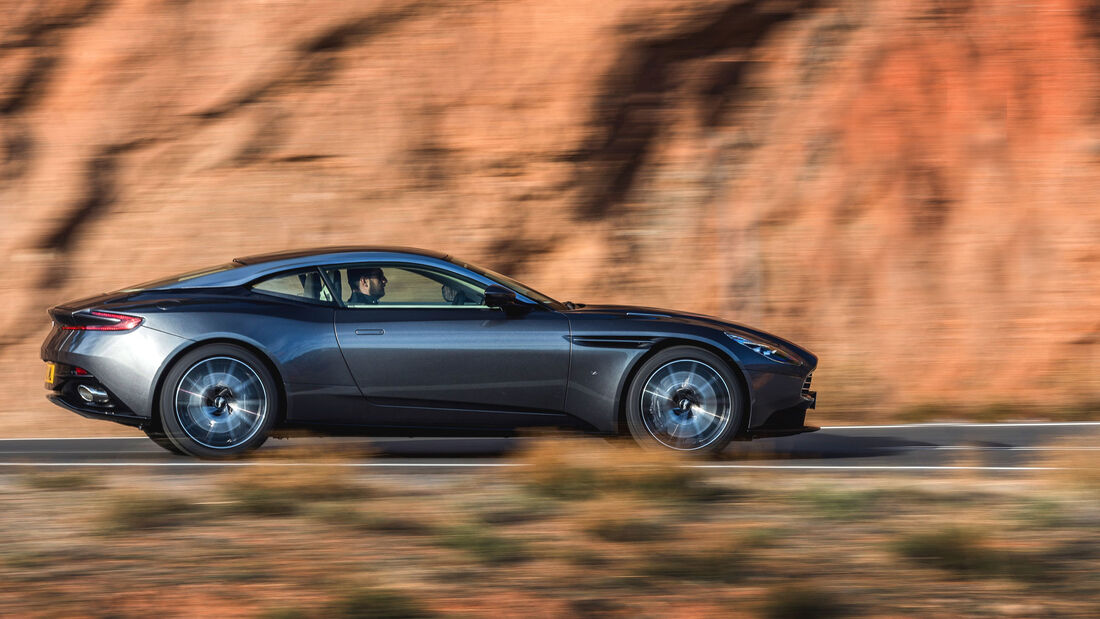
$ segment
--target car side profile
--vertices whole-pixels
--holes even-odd
[[[812,431],[804,419],[817,400],[809,384],[818,359],[804,348],[761,331],[708,316],[630,306],[593,306],[555,300],[511,278],[438,252],[392,247],[336,247],[245,257],[217,266],[51,307],[52,328],[41,349],[50,401],[83,416],[136,426],[169,451],[207,459],[237,456],[259,447],[269,436],[299,429],[338,434],[487,436],[510,434],[521,428],[560,427],[603,435],[629,434],[643,446],[697,453],[718,453],[731,441]]]

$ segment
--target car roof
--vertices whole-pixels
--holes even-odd
[[[450,256],[440,252],[409,247],[393,246],[331,246],[324,247],[284,251],[234,258],[233,262],[247,266],[294,259],[332,254],[359,253],[399,253],[426,256],[446,260]]]
[[[459,267],[450,261],[450,256],[443,253],[413,248],[375,246],[371,247],[329,247],[305,250],[297,250],[237,258],[230,263],[206,272],[178,279],[171,277],[167,279],[140,285],[125,290],[164,290],[194,288],[214,288],[244,285],[260,277],[290,269],[365,261],[386,261],[409,262],[435,266],[453,270]]]

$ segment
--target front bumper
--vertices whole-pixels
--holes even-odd
[[[796,376],[766,372],[749,372],[747,374],[753,394],[753,402],[749,422],[745,433],[749,438],[783,436],[815,431],[819,428],[805,424],[807,412],[817,406],[817,392],[810,390],[812,372],[802,376]]]
[[[763,424],[750,429],[749,434],[752,438],[788,436],[808,432],[818,431],[820,427],[804,425],[808,407],[807,403],[772,413]]]

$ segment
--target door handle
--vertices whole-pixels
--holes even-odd
[[[385,334],[384,329],[355,329],[355,335],[381,335]]]

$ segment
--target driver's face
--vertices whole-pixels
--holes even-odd
[[[360,291],[365,294],[377,297],[382,297],[385,293],[385,286],[388,280],[382,275],[375,275],[361,278],[359,285]]]

